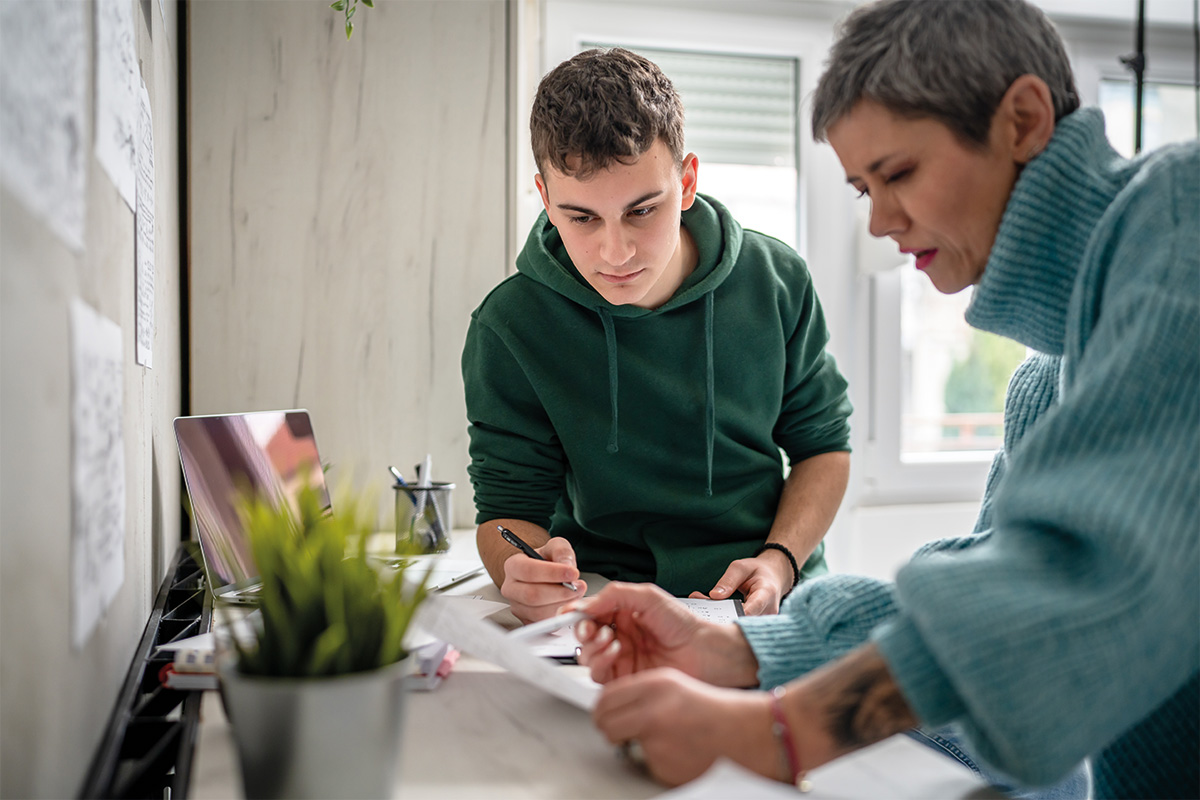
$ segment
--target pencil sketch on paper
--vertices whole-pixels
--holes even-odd
[[[96,13],[96,114],[95,147],[97,156],[128,206],[133,210],[135,201],[135,177],[138,69],[136,59],[132,4],[123,0],[99,0],[95,3]]]
[[[0,179],[19,200],[61,240],[78,253],[83,250],[86,194],[86,103],[87,79],[86,4],[71,0],[49,0],[39,3],[34,12],[24,3],[0,2],[0,143]]]
[[[139,80],[139,97],[136,207],[136,272],[135,276],[136,296],[136,361],[149,369],[152,365],[152,346],[155,324],[155,196],[153,131],[150,101],[144,82]]]
[[[72,374],[72,544],[72,644],[78,649],[86,643],[112,601],[124,580],[125,485],[124,440],[122,429],[123,401],[123,377],[120,327],[77,299],[71,302]]]

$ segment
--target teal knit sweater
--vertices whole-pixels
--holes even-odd
[[[912,708],[926,726],[958,722],[977,757],[1028,784],[1048,784],[1091,755],[1095,797],[1200,797],[1200,546],[1200,145],[1172,146],[1132,161],[1122,159],[1107,145],[1100,112],[1087,108],[1062,119],[1047,150],[1024,169],[1010,199],[985,271],[967,314],[968,323],[1015,339],[1043,353],[1016,376],[1006,403],[1006,447],[993,472],[979,520],[987,531],[923,548],[899,574],[895,585],[853,576],[829,576],[800,587],[776,618],[745,619],[740,623],[759,661],[763,687],[784,683],[870,639],[877,644]]]

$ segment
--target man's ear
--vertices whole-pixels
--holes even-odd
[[[1031,74],[1026,74],[1017,78],[1010,86],[1001,101],[999,109],[1003,114],[1005,140],[1011,150],[1014,161],[1019,164],[1026,164],[1042,151],[1049,141],[1055,129],[1055,115],[1053,99],[1048,86],[1041,78]]]
[[[686,211],[693,205],[697,191],[698,167],[698,159],[694,153],[688,153],[681,166],[681,178],[682,188],[681,211]]]
[[[547,190],[542,174],[538,173],[534,177],[535,183],[548,216],[550,215],[550,207]]]

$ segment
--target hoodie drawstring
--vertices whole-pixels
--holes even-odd
[[[713,464],[715,431],[715,391],[713,334],[714,320],[714,310],[713,291],[705,293],[705,313],[704,328],[706,352],[706,401],[705,418],[707,477],[706,496],[712,497]]]
[[[599,312],[605,336],[607,355],[610,398],[611,422],[609,441],[606,449],[611,455],[619,452],[618,431],[618,367],[615,330],[610,312],[601,306]]]
[[[706,460],[706,496],[712,496],[715,431],[715,388],[713,331],[714,327],[714,307],[713,292],[708,292],[705,296],[704,332],[706,353],[705,420]],[[618,365],[615,329],[610,311],[602,307],[598,310],[605,336],[607,356],[611,420],[609,439],[606,450],[611,454],[619,453],[618,394]]]

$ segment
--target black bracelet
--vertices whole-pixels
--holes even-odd
[[[769,549],[777,550],[785,555],[790,563],[793,573],[793,586],[786,592],[782,595],[785,597],[791,593],[799,583],[801,578],[800,568],[792,552],[785,546],[781,544],[773,542],[766,542],[754,553],[754,557],[760,555]]]

